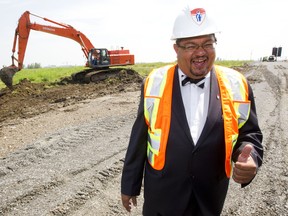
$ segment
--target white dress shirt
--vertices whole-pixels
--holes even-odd
[[[179,79],[182,98],[184,104],[186,116],[190,130],[191,135],[195,145],[196,145],[202,131],[207,118],[208,108],[209,104],[210,88],[210,71],[205,77],[205,79],[196,84],[192,84],[188,83],[182,87],[182,80],[187,77],[179,68],[178,70]],[[198,87],[205,81],[204,88]]]

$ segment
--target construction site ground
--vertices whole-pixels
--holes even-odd
[[[0,90],[0,215],[11,216],[69,215],[78,216],[114,216],[129,215],[122,206],[120,196],[120,182],[122,167],[132,125],[136,115],[139,100],[142,77],[137,74],[132,75],[124,73],[115,80],[111,79],[98,83],[82,84],[72,83],[64,80],[61,84],[48,88],[43,84],[35,84],[25,80],[15,86],[12,92],[6,88]],[[237,69],[247,77],[254,91],[260,127],[264,135],[263,143],[265,152],[263,164],[254,180],[249,186],[242,188],[232,180],[230,185],[222,216],[229,216],[269,216],[283,216],[288,215],[288,110],[288,62],[257,62]],[[141,207],[143,200],[141,193],[138,200],[138,206],[133,209],[131,215],[141,215]]]

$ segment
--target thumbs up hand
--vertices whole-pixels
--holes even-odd
[[[257,166],[255,162],[251,156],[250,155],[251,152],[253,148],[252,145],[248,144],[242,149],[242,151],[238,157],[238,159],[234,166],[232,178],[233,178],[235,182],[242,184],[248,183],[255,177],[257,169]]]

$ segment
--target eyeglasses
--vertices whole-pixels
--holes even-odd
[[[216,42],[214,41],[212,42],[208,42],[201,45],[195,44],[188,44],[184,46],[182,46],[178,44],[176,45],[181,48],[185,51],[189,52],[193,52],[197,50],[201,47],[203,49],[207,51],[210,51],[215,49],[215,46]]]

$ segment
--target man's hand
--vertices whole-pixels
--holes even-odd
[[[238,157],[238,159],[234,166],[232,179],[233,178],[235,182],[242,184],[248,183],[255,177],[257,169],[257,166],[250,154],[253,148],[252,145],[249,144],[245,146],[244,147],[241,153]]]
[[[128,212],[131,212],[131,202],[132,200],[132,204],[135,206],[137,206],[137,197],[135,196],[130,196],[122,194],[121,195],[122,203],[125,208]]]

